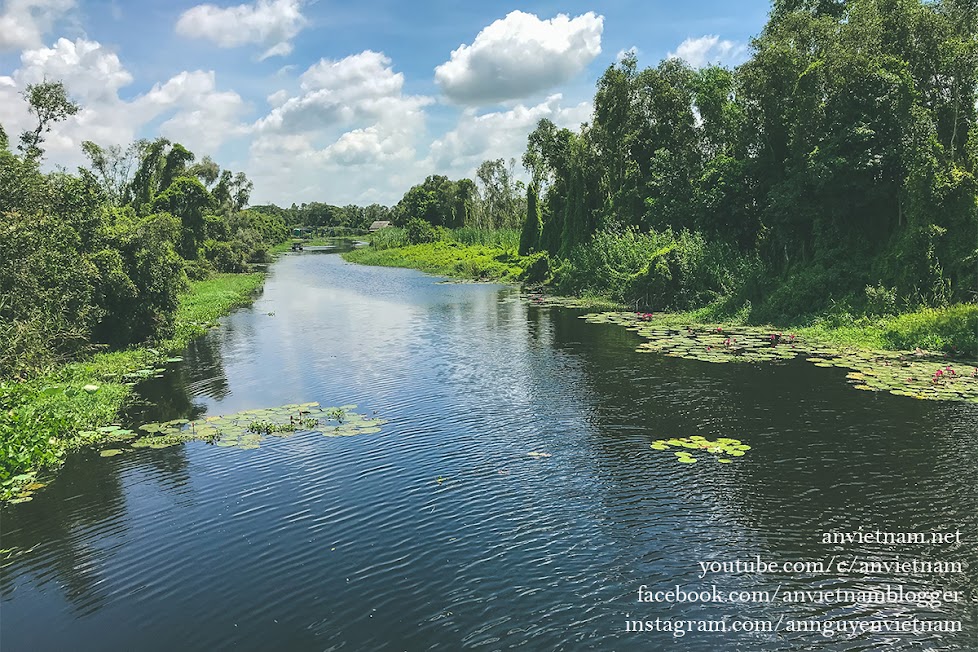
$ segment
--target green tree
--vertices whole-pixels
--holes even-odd
[[[527,187],[526,206],[526,215],[521,232],[519,246],[519,251],[520,255],[527,255],[537,249],[543,225],[541,212],[538,206],[536,186],[532,183]]]
[[[42,145],[44,140],[44,134],[51,131],[53,123],[60,122],[78,113],[80,106],[71,100],[62,82],[58,81],[54,82],[45,81],[37,84],[28,84],[23,94],[29,105],[29,111],[37,118],[37,126],[32,130],[23,131],[20,138],[21,142],[18,148],[26,158],[33,160],[39,160],[43,155]]]
[[[164,138],[159,138],[153,141],[140,140],[135,143],[139,163],[125,194],[125,203],[132,205],[140,215],[144,215],[150,212],[152,203],[159,190],[159,180],[165,161],[164,153],[170,142]]]
[[[82,146],[83,151],[89,159],[91,172],[84,171],[93,175],[110,203],[117,206],[122,204],[139,151],[137,143],[132,144],[124,150],[118,145],[114,145],[104,148],[91,141],[83,141]]]
[[[198,250],[206,236],[206,224],[205,215],[214,205],[214,198],[196,177],[177,177],[170,186],[153,200],[152,213],[166,212],[181,220],[181,233],[178,248],[180,255],[189,260],[197,260]]]

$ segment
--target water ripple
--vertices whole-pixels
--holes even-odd
[[[954,618],[975,633],[977,617],[960,603],[931,608],[871,604],[729,605],[646,605],[635,600],[638,587],[715,584],[726,590],[881,589],[894,577],[805,573],[773,577],[719,575],[700,579],[699,560],[816,560],[842,554],[880,561],[910,554],[901,547],[821,545],[821,532],[865,528],[917,531],[978,529],[978,410],[968,405],[919,402],[849,390],[838,373],[801,364],[759,366],[715,365],[634,353],[637,337],[616,327],[584,324],[573,312],[502,302],[513,290],[494,286],[437,284],[413,271],[350,266],[327,254],[309,252],[276,263],[259,301],[192,346],[177,369],[153,385],[149,420],[316,400],[327,406],[354,403],[389,420],[382,433],[344,439],[302,432],[246,451],[196,443],[104,459],[85,451],[71,459],[60,478],[30,503],[2,508],[2,547],[13,549],[0,564],[1,649],[47,649],[532,650],[658,649],[677,645],[671,633],[626,633],[627,619],[752,617],[765,619]],[[951,650],[970,649],[966,637],[904,637],[729,634],[687,634],[679,643],[684,650],[830,650],[911,649],[911,642]],[[656,439],[696,435],[741,437],[754,448],[738,463],[682,465],[648,447]],[[969,592],[978,585],[975,541],[920,550],[918,554],[969,564],[961,576],[906,574],[899,579],[909,591],[938,586]]]

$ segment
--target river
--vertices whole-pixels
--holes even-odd
[[[817,368],[804,362],[720,365],[634,352],[640,338],[617,326],[584,323],[578,310],[530,306],[506,286],[444,283],[416,271],[351,265],[327,248],[283,256],[271,267],[262,295],[191,346],[164,377],[142,384],[130,420],[190,418],[313,400],[327,406],[351,404],[389,420],[380,433],[331,438],[315,432],[265,440],[258,449],[223,448],[200,442],[103,458],[94,450],[74,454],[56,480],[28,502],[0,510],[0,646],[1,650],[506,650],[977,650],[978,633],[978,405],[913,399],[851,389],[842,370]],[[649,449],[656,439],[694,436],[739,438],[752,449],[732,463],[679,464],[670,453]],[[797,632],[792,622],[914,622],[958,621],[961,633]],[[938,607],[895,598],[886,604],[818,599],[815,591],[884,590],[952,592]],[[823,534],[859,531],[961,534],[939,543],[823,543]],[[943,561],[951,571],[858,569],[863,561]],[[706,591],[707,602],[640,601],[642,585],[649,591]],[[775,564],[765,572],[708,572],[711,561]],[[676,621],[712,621],[716,631],[679,633]],[[783,599],[803,590],[812,592],[804,602]]]

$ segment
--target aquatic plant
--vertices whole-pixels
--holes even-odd
[[[263,434],[270,434],[278,432],[292,432],[297,429],[297,425],[294,421],[287,424],[277,424],[270,421],[252,421],[248,427],[248,432]]]
[[[133,447],[163,448],[189,441],[202,441],[222,447],[235,447],[245,449],[258,448],[262,439],[269,436],[286,437],[298,432],[320,432],[327,436],[347,436],[378,433],[386,420],[379,418],[373,418],[354,412],[356,405],[348,405],[337,407],[322,407],[317,403],[288,404],[274,408],[252,409],[229,415],[213,415],[191,422],[185,419],[177,419],[160,423],[149,423],[139,426],[138,430],[144,434],[131,443]],[[110,439],[124,441],[136,435],[131,431],[119,429],[107,433]]]
[[[2,489],[7,493],[10,503],[19,503],[28,502],[32,500],[35,491],[46,486],[46,483],[37,481],[37,472],[30,472],[22,474],[16,475],[2,483]]]
[[[645,313],[605,312],[581,316],[588,322],[617,324],[636,332],[646,340],[636,349],[642,353],[654,352],[670,356],[715,363],[741,362],[746,363],[786,360],[802,358],[816,366],[825,368],[836,367],[851,370],[847,377],[856,389],[867,391],[885,391],[895,395],[934,400],[956,400],[978,402],[978,363],[956,359],[948,354],[939,354],[918,349],[914,351],[874,351],[850,347],[837,347],[811,342],[795,334],[748,326],[709,327],[698,323],[679,328],[657,324],[655,318]]]
[[[673,452],[678,462],[688,464],[697,463],[698,459],[690,451],[695,451],[699,453],[707,453],[713,455],[718,463],[732,463],[731,458],[743,457],[752,448],[737,439],[722,437],[715,440],[710,440],[700,436],[692,436],[687,438],[677,438],[658,440],[650,445],[653,450],[662,451],[668,451],[674,448],[682,449]]]

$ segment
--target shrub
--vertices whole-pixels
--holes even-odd
[[[739,259],[724,245],[717,244],[707,245],[701,234],[684,231],[677,236],[670,229],[641,233],[633,228],[622,232],[597,232],[589,242],[576,246],[554,273],[554,284],[560,292],[572,294],[593,294],[605,296],[617,302],[630,303],[658,309],[683,309],[701,306],[712,302],[735,286],[733,275],[739,264]]]
[[[209,240],[205,242],[205,255],[218,272],[239,273],[247,271],[246,252],[247,246],[239,241],[231,242],[218,242]]]
[[[371,246],[376,249],[388,249],[402,247],[409,244],[406,230],[402,228],[392,227],[388,227],[371,234],[370,238]]]
[[[407,239],[410,244],[419,244],[433,242],[438,239],[438,234],[434,227],[426,221],[419,218],[413,218],[407,222],[406,227]]]
[[[896,314],[897,310],[897,295],[896,288],[885,288],[881,282],[876,285],[868,285],[865,287],[866,303],[866,314],[873,316],[879,316]]]
[[[521,282],[532,284],[540,284],[545,283],[551,278],[551,273],[550,260],[546,252],[539,252],[526,258],[524,262],[525,267],[523,273],[520,278]]]
[[[978,305],[970,304],[959,304],[940,309],[927,308],[911,313],[904,314],[891,320],[884,329],[884,338],[893,346],[905,349],[912,349],[919,347],[925,349],[960,353],[972,357],[978,355]]]

